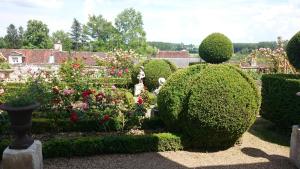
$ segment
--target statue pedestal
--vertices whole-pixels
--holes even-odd
[[[299,168],[300,168],[300,129],[298,125],[294,125],[292,129],[291,139],[290,144],[290,158],[293,163]]]
[[[134,88],[134,96],[137,96],[141,94],[141,93],[144,89],[144,84],[142,83],[138,83],[140,84],[136,84]]]
[[[3,167],[3,169],[42,169],[43,167],[42,147],[42,145],[40,141],[36,140],[34,142],[29,148],[21,150],[10,149],[7,147],[3,153],[2,163]]]

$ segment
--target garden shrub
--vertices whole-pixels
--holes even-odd
[[[253,80],[241,71],[232,66],[224,65],[211,65],[203,70],[192,78],[193,85],[191,88],[189,94],[188,103],[184,109],[185,112],[181,114],[180,120],[183,122],[183,133],[189,137],[191,146],[199,148],[220,148],[232,146],[253,123],[255,120],[259,110],[260,102],[260,96],[256,88]]]
[[[148,91],[152,91],[155,89],[159,87],[158,80],[161,76],[162,77],[166,79],[174,72],[177,70],[176,66],[170,62],[166,60],[147,60],[147,61],[137,64],[132,72],[132,80],[133,84],[137,84],[138,82],[137,75],[139,74],[139,70],[140,66],[144,66],[145,77],[144,82],[145,86],[150,90]]]
[[[162,88],[158,96],[158,105],[160,117],[169,129],[182,132],[189,140],[191,146],[199,148],[218,147],[224,147],[232,145],[251,125],[254,121],[258,112],[260,105],[260,95],[253,79],[234,66],[224,65],[218,65],[201,64],[188,67],[190,68],[180,70],[170,76],[167,82]]]
[[[188,68],[179,70],[170,76],[167,81],[161,89],[159,93],[157,98],[157,102],[159,110],[159,115],[162,119],[167,127],[171,130],[178,130],[178,126],[180,123],[180,121],[178,121],[179,114],[182,112],[183,108],[183,104],[186,100],[189,89],[192,84],[189,82],[191,78],[192,77],[196,74],[198,73],[208,65],[205,64],[200,64],[192,66]]]
[[[228,60],[232,57],[233,53],[233,45],[230,39],[224,35],[220,33],[214,33],[210,35],[203,40],[199,47],[199,54],[202,59],[209,63],[220,63],[224,62]]]
[[[162,77],[166,79],[171,75],[174,70],[172,70],[170,65],[169,64],[169,63],[164,60],[151,60],[150,62],[145,65],[144,65],[146,77],[145,78],[145,84],[150,91],[154,90],[155,89],[159,87],[158,79]]]
[[[294,35],[289,41],[286,47],[286,50],[289,61],[296,69],[300,69],[300,31]]]
[[[147,152],[170,151],[174,151],[183,149],[180,137],[169,133],[161,133],[159,134],[154,134],[138,136],[115,136],[93,137],[87,137],[72,139],[54,139],[43,143],[43,155],[45,158],[58,157],[85,156],[90,155],[102,154],[119,153],[136,153]]]
[[[15,94],[17,93],[19,88],[23,88],[25,87],[25,83],[2,83],[4,84],[0,84],[0,89],[3,88],[4,90],[4,94],[0,95],[0,104],[3,103],[5,103],[7,98],[11,96],[17,95]]]
[[[156,117],[150,117],[152,118],[147,118],[143,120],[141,128],[146,130],[150,130],[163,129],[165,128],[164,122],[160,119],[162,118]]]
[[[292,125],[299,124],[300,120],[300,97],[295,94],[300,91],[300,75],[286,74],[266,74],[262,76],[262,98],[261,115],[265,118],[271,121],[277,125],[281,128],[290,131]]]

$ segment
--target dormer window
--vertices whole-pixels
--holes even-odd
[[[54,64],[55,62],[55,57],[53,56],[49,56],[48,64],[49,63],[50,64]]]
[[[10,56],[8,58],[9,63],[12,64],[22,64],[23,62],[23,56],[24,58],[23,54],[15,51],[13,52],[11,52]]]

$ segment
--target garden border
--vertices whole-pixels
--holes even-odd
[[[173,151],[182,150],[183,148],[181,137],[177,135],[169,133],[157,133],[159,134],[140,135],[134,136],[130,135],[114,136],[90,137],[81,137],[70,139],[65,138],[57,139],[51,139],[43,143],[43,157],[46,158],[64,157],[83,156],[87,156],[105,154],[113,154],[117,153],[130,154],[146,152],[152,152]],[[3,152],[5,148],[9,145],[10,141],[11,140],[5,139],[0,142],[0,152]]]

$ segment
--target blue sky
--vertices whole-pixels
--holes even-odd
[[[123,9],[132,7],[141,12],[143,16],[144,28],[147,34],[147,40],[152,41],[177,42],[182,42],[188,44],[192,43],[197,45],[209,34],[215,32],[221,32],[225,34],[234,42],[246,42],[275,41],[277,36],[281,36],[285,39],[289,39],[294,34],[300,30],[300,0],[0,0],[0,16],[1,20],[0,27],[0,36],[6,35],[6,27],[11,23],[16,25],[26,27],[26,22],[30,19],[36,19],[41,20],[48,25],[50,31],[61,30],[69,31],[72,23],[73,18],[77,18],[82,24],[86,22],[89,14],[101,14],[110,21],[114,23],[114,19]]]

